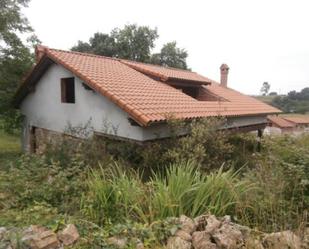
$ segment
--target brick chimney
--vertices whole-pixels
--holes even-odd
[[[36,62],[40,62],[39,61],[43,56],[44,55],[47,48],[46,46],[41,45],[37,45],[35,49],[35,52]]]
[[[227,64],[222,64],[220,67],[221,77],[220,82],[221,86],[226,87],[227,87],[228,77],[229,68]]]

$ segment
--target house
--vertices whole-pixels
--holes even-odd
[[[279,134],[290,133],[294,131],[295,129],[295,125],[292,123],[286,120],[283,117],[279,116],[272,115],[268,116],[268,124],[265,131],[268,134]]]
[[[281,115],[279,116],[271,115],[269,116],[268,117],[268,124],[266,128],[266,133],[271,134],[278,134],[291,133],[296,134],[294,135],[300,134],[306,131],[309,131],[309,117],[304,115]]]
[[[43,46],[37,46],[36,51],[37,63],[20,86],[15,96],[14,102],[16,107],[20,109],[24,117],[22,145],[25,151],[34,151],[46,137],[58,136],[65,133],[67,125],[78,126],[90,123],[94,134],[113,136],[118,139],[125,139],[142,142],[169,136],[169,130],[167,126],[167,119],[171,116],[176,119],[187,120],[204,117],[223,116],[227,118],[227,124],[226,128],[247,131],[260,130],[264,129],[267,123],[267,115],[280,112],[279,110],[248,96],[242,94],[228,87],[227,83],[229,68],[224,63],[221,67],[221,79],[220,83],[191,71],[177,69],[84,53],[53,49]]]
[[[303,130],[309,127],[309,116],[303,115],[285,115],[287,116],[282,116],[285,120],[291,123],[295,126],[295,128],[299,130]]]

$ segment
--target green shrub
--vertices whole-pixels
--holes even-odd
[[[263,137],[261,152],[247,155],[244,157],[251,162],[248,162],[249,167],[244,168],[242,178],[255,186],[245,194],[245,198],[238,202],[236,216],[241,223],[267,231],[277,231],[287,229],[294,229],[298,228],[307,222],[307,212],[309,205],[309,153],[309,136],[305,134],[301,137],[294,137],[289,135],[273,137]],[[245,135],[245,139],[249,137]]]
[[[36,202],[23,209],[18,208],[4,209],[0,210],[0,224],[3,226],[11,226],[22,227],[29,226],[34,224],[38,224],[46,226],[51,226],[55,224],[59,220],[65,219],[63,215],[59,214],[57,208],[51,206],[45,203],[38,203]]]
[[[200,164],[203,169],[207,170],[218,169],[222,164],[230,161],[233,150],[233,145],[228,140],[231,134],[226,131],[219,128],[225,127],[226,120],[222,118],[208,118],[206,119],[194,120],[186,125],[185,127],[171,124],[171,129],[174,129],[175,136],[173,137],[172,142],[168,147],[163,157],[170,163],[191,160],[195,161]],[[188,135],[179,138],[177,135],[181,134],[184,130],[188,130]]]
[[[68,165],[64,168],[60,166],[59,162],[55,161],[47,161],[44,156],[30,155],[24,155],[10,165],[9,169],[5,171],[0,171],[0,208],[10,209],[11,208],[18,208],[22,209],[36,202],[44,202],[57,208],[62,212],[71,212],[78,209],[79,206],[80,196],[84,188],[84,180],[86,176],[85,165],[77,160],[72,159],[70,165]]]

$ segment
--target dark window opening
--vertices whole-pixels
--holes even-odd
[[[62,78],[61,81],[61,102],[64,103],[75,103],[75,89],[74,78]]]
[[[31,126],[30,128],[29,126],[29,141],[30,147],[29,145],[30,149],[29,147],[30,150],[30,153],[36,153],[36,147],[37,149],[36,140],[36,127]]]
[[[175,88],[180,90],[184,93],[196,99],[198,97],[199,93],[199,89],[198,87],[194,87],[180,86],[175,86]]]

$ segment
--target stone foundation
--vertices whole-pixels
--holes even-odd
[[[75,137],[62,133],[36,127],[32,127],[33,131],[30,135],[30,152],[38,154],[43,154],[49,148],[57,147],[65,141],[68,141],[74,145],[74,146],[78,144],[81,140],[80,138]]]

